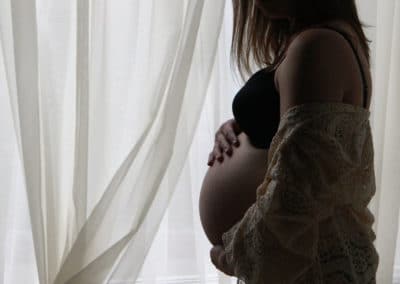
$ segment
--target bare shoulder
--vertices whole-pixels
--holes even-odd
[[[349,76],[355,69],[349,68],[349,64],[357,66],[352,48],[344,37],[337,32],[324,28],[311,28],[302,32],[294,38],[287,50],[286,57],[282,62],[276,75],[277,82],[277,86],[281,99],[281,114],[294,105],[310,102],[342,102],[344,94],[351,84],[351,79],[355,77]]]

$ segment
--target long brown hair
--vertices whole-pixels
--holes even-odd
[[[231,47],[231,63],[236,60],[236,65],[243,80],[244,76],[243,68],[249,76],[252,72],[250,65],[255,64],[260,67],[265,65],[272,69],[279,63],[284,54],[289,43],[290,37],[305,28],[314,24],[331,20],[344,20],[352,26],[358,37],[363,51],[370,63],[370,50],[369,46],[370,40],[366,38],[363,28],[370,26],[360,21],[356,7],[355,0],[305,0],[297,1],[296,14],[294,24],[287,19],[278,19],[268,17],[263,11],[263,4],[261,0],[232,0],[234,17],[233,22],[233,29]],[[311,17],[309,11],[313,11]],[[302,17],[301,15],[306,15],[310,15]]]

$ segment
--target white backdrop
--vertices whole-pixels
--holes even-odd
[[[233,279],[216,270],[209,260],[210,246],[202,230],[198,210],[198,199],[202,179],[207,169],[208,153],[212,150],[214,133],[221,123],[232,117],[231,104],[233,97],[242,84],[233,74],[229,61],[232,20],[231,1],[213,0],[117,0],[113,1],[99,0],[60,1],[42,0],[0,0],[0,130],[0,283],[66,283],[235,283]],[[391,280],[399,264],[398,233],[400,194],[400,131],[398,127],[400,116],[400,3],[396,0],[360,0],[358,4],[361,20],[374,27],[364,29],[372,42],[373,101],[371,107],[371,119],[374,137],[377,193],[370,207],[376,217],[377,246],[381,260],[378,275],[378,284],[400,283],[400,276]]]

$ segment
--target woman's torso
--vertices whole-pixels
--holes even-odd
[[[256,201],[256,189],[263,179],[267,168],[267,157],[270,140],[277,129],[281,115],[279,103],[279,97],[271,100],[265,100],[264,104],[268,102],[274,103],[267,108],[276,111],[270,117],[265,113],[265,120],[256,122],[256,117],[262,115],[260,111],[252,116],[254,126],[257,126],[262,135],[255,135],[255,127],[249,131],[240,133],[238,137],[241,142],[239,148],[233,147],[233,153],[231,157],[225,154],[222,164],[216,161],[213,166],[209,168],[204,178],[199,201],[200,215],[204,230],[212,244],[221,244],[220,235],[242,218],[249,206]],[[353,78],[351,87],[344,91],[343,102],[356,105],[363,105],[363,81],[368,90],[367,108],[370,103],[370,92],[371,80],[366,59],[359,48],[353,41],[359,58],[354,57],[355,63],[348,66],[361,67],[366,78],[360,77],[360,70],[349,68],[349,76]],[[269,90],[264,96],[273,95],[279,96],[277,81],[277,77],[285,61],[284,58],[274,73],[267,74],[262,78],[268,86]],[[251,141],[250,133],[253,133],[253,140],[258,140],[257,144]],[[268,130],[262,127],[269,125]],[[247,114],[243,110],[241,114]],[[264,122],[269,118],[270,122]],[[248,116],[252,112],[247,112]],[[262,132],[268,133],[266,136]],[[279,119],[276,118],[279,113]]]

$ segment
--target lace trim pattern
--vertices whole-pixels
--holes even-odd
[[[257,200],[246,212],[243,218],[222,235],[222,239],[228,262],[233,265],[237,283],[254,284],[281,284],[376,283],[375,276],[379,260],[379,256],[373,244],[375,234],[371,227],[374,221],[374,217],[367,207],[375,192],[375,179],[373,155],[373,144],[369,119],[370,114],[369,110],[348,103],[308,103],[292,107],[282,116],[278,130],[271,143],[268,154],[268,166],[263,182],[257,187]]]

